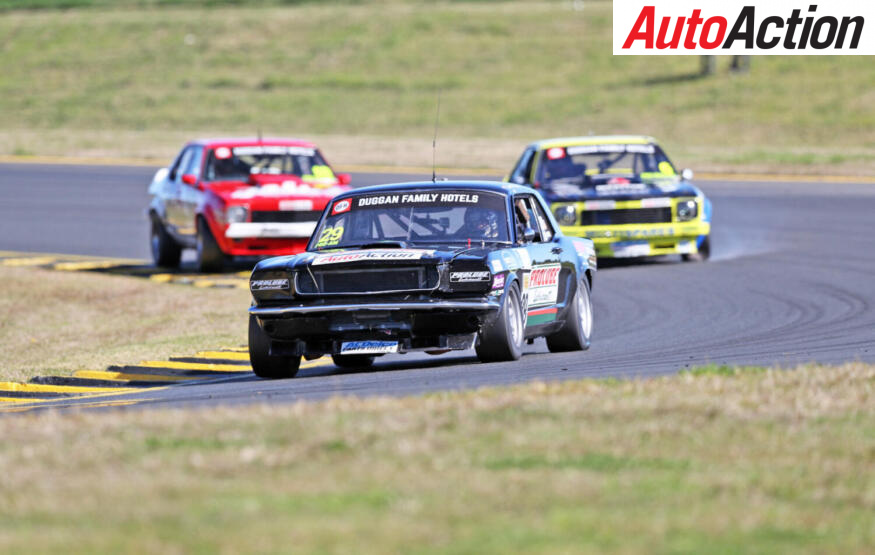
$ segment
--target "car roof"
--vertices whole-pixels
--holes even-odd
[[[589,145],[633,144],[656,144],[655,139],[649,136],[639,135],[609,135],[605,136],[586,136],[557,138],[545,139],[531,143],[529,146],[541,150],[558,147]]]
[[[266,137],[262,138],[253,137],[236,138],[207,138],[195,139],[189,143],[201,145],[207,148],[223,147],[248,146],[268,145],[277,146],[289,146],[309,148],[317,148],[315,144],[309,141],[293,138],[288,138]]]
[[[492,192],[502,194],[533,193],[535,189],[511,183],[488,181],[466,180],[462,181],[440,181],[434,182],[430,181],[395,183],[363,187],[354,189],[339,196],[356,196],[362,194],[368,194],[384,192],[405,191],[425,189],[439,190],[443,189],[450,190],[465,189]]]

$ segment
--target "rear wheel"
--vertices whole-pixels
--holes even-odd
[[[156,266],[171,268],[175,268],[179,266],[181,255],[181,248],[176,242],[168,233],[157,215],[153,214],[151,220],[150,244],[153,260]]]
[[[224,253],[221,250],[205,220],[198,217],[197,224],[197,267],[199,272],[209,273],[222,271],[226,262]]]
[[[248,335],[249,341],[249,353],[252,369],[257,377],[269,379],[275,379],[294,378],[298,371],[301,361],[301,356],[270,356],[270,339],[260,327],[255,316],[250,315]]]
[[[548,349],[552,352],[563,352],[585,350],[589,349],[593,323],[592,305],[588,279],[584,275],[579,282],[573,299],[569,307],[565,322],[560,330],[554,334],[546,338]]]
[[[514,283],[509,288],[505,295],[504,301],[496,319],[481,330],[475,347],[478,358],[483,362],[493,362],[517,360],[521,357],[524,333],[524,316],[518,286]]]
[[[686,254],[682,255],[682,260],[686,262],[702,262],[707,261],[710,257],[710,238],[706,237],[698,248],[698,252],[694,254]]]
[[[375,357],[371,355],[332,355],[332,359],[335,365],[341,368],[366,368],[372,366],[374,361]]]

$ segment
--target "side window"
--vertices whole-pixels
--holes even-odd
[[[534,242],[541,242],[541,234],[536,214],[532,207],[532,199],[528,196],[517,196],[514,201],[514,210],[516,225],[517,242],[521,244],[525,243],[524,234],[526,229],[531,227],[535,232],[535,237]]]
[[[170,180],[177,181],[181,178],[182,172],[182,168],[186,168],[189,163],[192,155],[193,147],[187,147],[180,156],[170,171],[169,174]]]
[[[199,178],[200,176],[201,164],[203,152],[203,147],[193,147],[189,149],[191,154],[187,163],[180,167],[184,168],[182,173],[187,174],[191,174]]]
[[[530,177],[535,150],[532,148],[528,148],[523,154],[514,169],[510,177],[510,181],[519,184],[524,184],[528,182]]]
[[[531,199],[533,205],[535,209],[535,213],[537,221],[538,222],[541,234],[541,238],[543,242],[548,242],[552,240],[555,234],[555,232],[541,204],[535,199]]]

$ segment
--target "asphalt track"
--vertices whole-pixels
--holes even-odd
[[[292,380],[264,381],[248,375],[141,392],[124,398],[141,406],[195,406],[259,402],[290,402],[342,395],[402,395],[528,382],[594,377],[629,378],[670,374],[684,368],[708,363],[788,366],[811,362],[875,361],[875,185],[847,183],[698,182],[714,202],[713,257],[707,264],[683,263],[673,260],[601,268],[594,283],[595,327],[592,350],[581,354],[549,354],[543,339],[528,347],[521,362],[480,364],[471,352],[431,357],[425,355],[385,356],[372,371],[345,373],[330,365],[311,367]],[[146,187],[154,168],[110,166],[0,164],[0,250],[70,253],[135,258],[147,258]],[[426,176],[354,173],[354,185],[421,179]],[[246,307],[241,305],[240,326],[246,326]]]

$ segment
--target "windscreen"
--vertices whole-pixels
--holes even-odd
[[[257,145],[255,146],[219,147],[210,151],[205,170],[205,180],[210,181],[235,180],[247,180],[252,175],[295,175],[301,177],[314,177],[318,178],[333,177],[333,173],[317,149],[291,146]]]
[[[677,175],[673,165],[661,150],[654,145],[642,144],[618,144],[616,145],[587,145],[551,148],[544,151],[538,169],[536,181],[545,186],[561,184],[591,186],[606,182],[618,176],[630,177],[645,181],[673,178]]]
[[[423,245],[436,246],[457,246],[483,242],[509,242],[506,212],[506,200],[503,195],[484,191],[419,190],[390,192],[349,197],[334,201],[312,237],[310,250],[319,250],[368,246],[377,246],[381,243],[401,243],[401,246]]]

